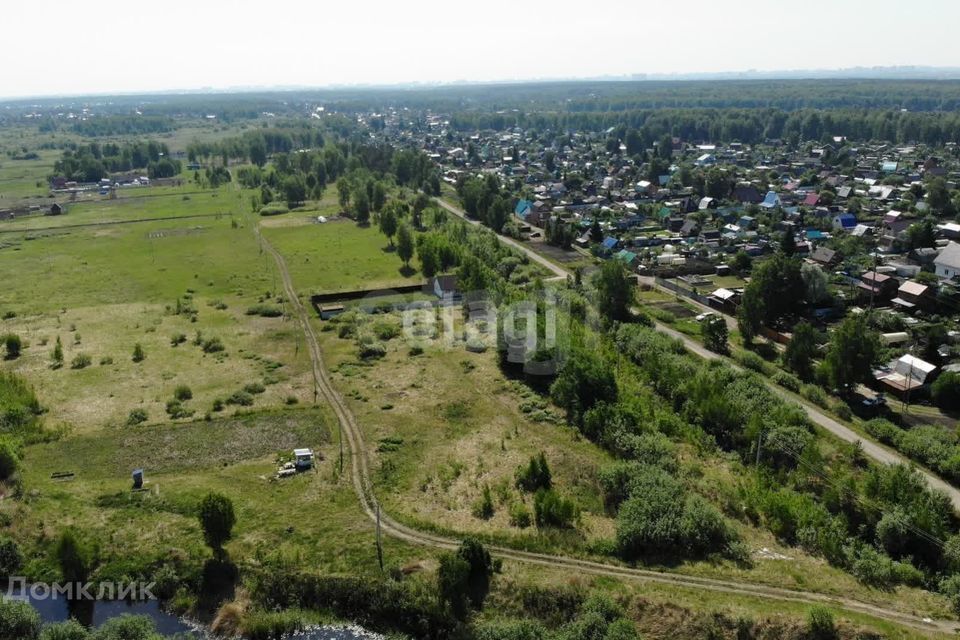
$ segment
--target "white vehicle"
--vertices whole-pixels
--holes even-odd
[[[717,315],[715,312],[708,311],[698,315],[695,318],[697,322],[701,322]]]

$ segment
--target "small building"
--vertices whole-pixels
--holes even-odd
[[[833,228],[836,230],[850,231],[856,227],[858,223],[855,215],[851,213],[841,213],[833,217]]]
[[[956,242],[950,241],[947,246],[934,260],[935,270],[936,275],[944,280],[951,280],[960,275],[960,245]]]
[[[57,216],[66,213],[66,205],[62,205],[58,203],[55,203],[50,206],[49,215],[53,216]]]
[[[892,362],[885,368],[874,372],[874,377],[879,383],[898,396],[902,397],[911,391],[924,387],[932,381],[933,375],[937,367],[910,354],[906,354]]]
[[[461,296],[458,290],[458,283],[456,275],[443,275],[434,277],[432,289],[434,294],[443,302],[455,302],[460,300]]]
[[[932,299],[932,293],[930,287],[909,279],[901,285],[897,292],[897,296],[892,300],[892,304],[906,311],[912,311],[927,307]]]
[[[299,471],[305,471],[310,469],[313,467],[314,453],[310,448],[299,448],[293,450],[295,468]]]
[[[897,290],[898,284],[898,280],[888,275],[869,271],[861,276],[861,280],[858,284],[858,288],[861,298],[865,300],[872,298],[875,303],[884,302],[891,299]]]

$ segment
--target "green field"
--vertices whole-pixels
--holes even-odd
[[[348,219],[334,220],[321,224],[315,222],[317,215],[334,215],[337,207],[328,205],[308,214],[295,212],[279,218],[269,218],[262,225],[264,235],[285,257],[287,265],[298,291],[302,294],[384,288],[421,283],[423,279],[417,270],[415,261],[411,263],[412,271],[405,274],[400,258],[389,247],[388,241],[374,226],[362,227]]]

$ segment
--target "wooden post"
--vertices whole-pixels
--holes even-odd
[[[377,504],[376,511],[376,539],[378,559],[381,572],[384,570],[383,551],[382,547],[381,532],[380,509],[379,504]]]

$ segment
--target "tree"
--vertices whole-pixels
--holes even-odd
[[[83,583],[87,582],[97,563],[98,550],[94,545],[82,540],[74,530],[68,528],[62,532],[56,544],[55,553],[64,581],[70,583]]]
[[[222,494],[209,493],[202,500],[199,507],[199,518],[203,531],[206,544],[218,555],[222,554],[224,544],[232,538],[232,529],[236,522],[232,501]]]
[[[24,556],[16,542],[10,538],[4,537],[0,539],[0,579],[8,578],[17,575],[23,566],[25,561]]]
[[[468,588],[470,565],[457,554],[446,553],[441,555],[437,572],[437,582],[439,601],[448,605],[455,616],[462,620],[466,618],[469,609]]]
[[[717,316],[710,316],[702,323],[703,332],[704,346],[714,352],[723,354],[728,352],[728,339],[729,333],[725,318]]]
[[[832,386],[844,394],[849,393],[856,384],[868,379],[879,351],[879,340],[875,332],[868,327],[866,313],[847,317],[833,333],[823,365]]]
[[[932,210],[943,215],[951,215],[955,212],[950,196],[950,191],[945,180],[941,177],[935,177],[926,184],[927,197],[927,201]]]
[[[54,348],[51,353],[52,365],[53,368],[58,368],[62,367],[64,361],[64,357],[61,339],[57,336]]]
[[[267,150],[266,145],[262,136],[255,136],[250,142],[248,152],[251,163],[261,168],[266,164],[267,158]]]
[[[379,227],[381,232],[387,237],[391,247],[393,246],[393,237],[397,232],[398,222],[396,214],[392,207],[387,207],[381,214],[379,220]]]
[[[132,357],[132,362],[138,363],[142,362],[146,357],[143,347],[140,343],[136,343],[133,350]]]
[[[829,299],[830,295],[828,287],[829,281],[827,274],[817,265],[813,264],[803,264],[801,267],[801,278],[803,281],[805,289],[805,299],[812,304],[819,304],[824,302]]]
[[[20,357],[22,346],[21,338],[17,335],[12,333],[6,335],[3,340],[6,353],[6,358],[9,360],[13,360]]]
[[[803,380],[808,381],[813,378],[813,361],[816,351],[816,335],[813,326],[805,321],[801,321],[794,328],[792,338],[784,350],[783,359],[785,365]]]
[[[909,226],[906,232],[906,237],[908,248],[912,250],[920,248],[934,247],[936,239],[936,229],[932,220],[927,219]]]
[[[349,182],[344,177],[337,180],[336,186],[338,193],[338,202],[341,209],[345,210],[349,207],[350,203],[352,189]]]
[[[594,220],[590,228],[590,239],[592,243],[598,244],[602,242],[604,238],[603,232],[597,219]]]
[[[528,465],[517,470],[516,479],[516,486],[525,491],[534,492],[540,489],[550,489],[552,486],[552,475],[544,453],[540,452],[538,456],[534,456],[530,458]]]
[[[745,251],[741,249],[734,255],[731,265],[735,271],[741,274],[749,272],[752,266],[752,259]]]
[[[541,489],[534,495],[534,519],[538,528],[572,528],[579,517],[579,512],[574,502],[561,496],[552,489]]]
[[[409,263],[414,253],[414,243],[413,234],[407,224],[404,223],[399,226],[397,233],[397,252],[405,266],[409,268]]]
[[[468,568],[466,583],[467,595],[471,605],[478,610],[482,609],[486,598],[489,593],[491,578],[499,568],[483,545],[475,539],[468,538],[463,541],[458,550],[457,556],[467,564]]]
[[[366,188],[359,188],[352,196],[354,213],[357,223],[361,225],[368,225],[370,218],[370,201]]]
[[[16,473],[19,468],[20,462],[20,453],[18,443],[10,439],[10,437],[2,437],[0,440],[0,480],[7,480]]]
[[[796,241],[793,229],[790,225],[785,230],[781,238],[780,245],[780,249],[785,256],[792,257],[796,252]]]
[[[931,389],[931,394],[936,405],[942,409],[953,411],[960,410],[960,373],[950,372],[944,372],[934,382]]]
[[[608,322],[622,322],[630,319],[630,308],[633,303],[634,295],[634,284],[623,264],[618,260],[607,260],[602,265],[599,271],[594,277],[593,283],[597,290],[597,302],[600,313]]]
[[[296,175],[290,175],[285,178],[282,185],[282,190],[284,194],[284,198],[289,208],[293,208],[301,204],[306,198],[306,185],[302,176]]]
[[[738,328],[745,343],[749,344],[760,332],[765,314],[765,306],[757,288],[753,287],[747,287],[744,292],[740,306],[737,311]]]

